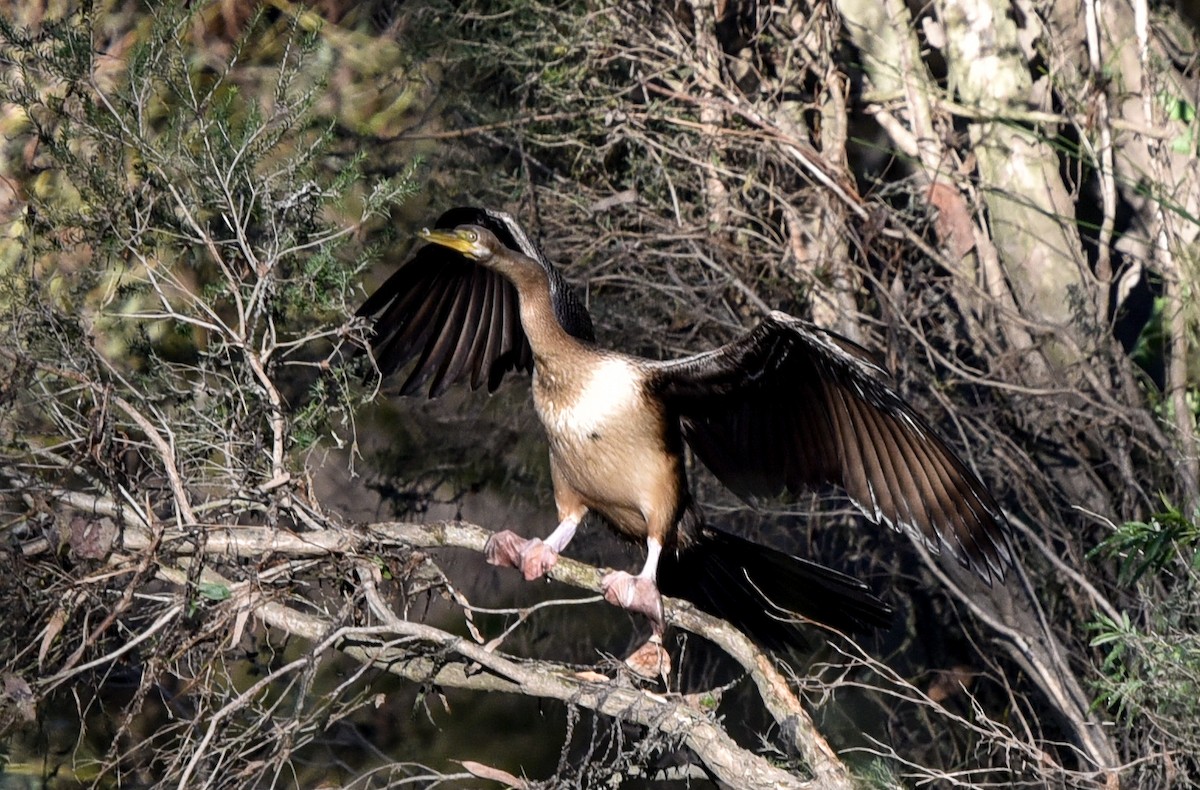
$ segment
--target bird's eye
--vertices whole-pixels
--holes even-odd
[[[471,243],[477,243],[479,240],[479,236],[477,232],[472,230],[468,230],[464,234],[467,241]]]

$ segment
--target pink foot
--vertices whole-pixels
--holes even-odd
[[[528,541],[525,546],[520,552],[521,567],[525,580],[532,581],[544,575],[557,563],[559,555],[557,551],[540,539],[535,538]]]
[[[501,567],[520,568],[526,580],[532,581],[546,574],[558,560],[558,552],[538,538],[527,540],[508,530],[492,534],[485,545],[485,556],[488,563]]]
[[[669,655],[662,645],[660,636],[655,635],[624,660],[625,665],[638,676],[649,679],[667,679],[671,672],[671,660]]]
[[[528,541],[510,530],[505,530],[490,536],[485,545],[484,551],[486,560],[489,564],[501,567],[521,567],[521,552]]]
[[[662,598],[653,579],[632,575],[623,571],[615,571],[606,575],[601,582],[605,600],[624,609],[640,613],[650,618],[659,632],[664,628],[664,616]]]

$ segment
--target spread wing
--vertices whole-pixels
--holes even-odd
[[[399,391],[408,396],[428,385],[429,397],[436,397],[458,381],[467,380],[474,390],[486,381],[489,393],[497,388],[505,373],[513,369],[532,370],[533,354],[520,322],[517,289],[502,276],[441,245],[429,244],[423,247],[362,304],[356,315],[374,318],[374,334],[371,339],[372,352],[382,374],[389,375],[416,361]],[[469,223],[490,230],[503,244],[541,263],[551,284],[551,296],[559,322],[569,334],[590,342],[594,337],[589,313],[558,271],[509,214],[480,208],[456,207],[442,214],[434,226],[445,230]]]
[[[742,497],[772,496],[822,482],[840,486],[867,515],[894,528],[915,530],[934,553],[942,546],[989,583],[993,575],[1001,579],[1012,560],[1006,519],[984,485],[886,381],[887,372],[870,360],[866,351],[851,341],[779,312],[773,312],[747,335],[713,351],[673,361],[653,363],[650,384],[679,419],[686,440],[703,463],[729,488]]]

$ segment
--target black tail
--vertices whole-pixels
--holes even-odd
[[[687,599],[704,611],[729,621],[762,645],[773,648],[805,642],[795,623],[796,614],[845,632],[890,624],[892,610],[859,580],[829,568],[746,540],[704,525],[696,531],[697,538],[685,548],[663,553],[656,578],[662,594]]]

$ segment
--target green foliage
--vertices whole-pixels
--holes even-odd
[[[1161,365],[1167,354],[1167,341],[1169,333],[1166,311],[1168,302],[1165,297],[1160,296],[1153,299],[1151,313],[1139,334],[1130,356],[1143,370],[1153,370]],[[1174,399],[1168,398],[1153,384],[1147,383],[1144,389],[1147,399],[1157,414],[1168,423],[1176,423]],[[1200,416],[1200,389],[1194,384],[1196,364],[1195,354],[1190,352],[1187,363],[1189,369],[1188,382],[1184,394],[1185,408],[1195,418]],[[1188,331],[1189,348],[1196,348],[1195,328],[1189,325]]]
[[[356,284],[376,253],[357,244],[358,231],[416,191],[411,170],[364,187],[361,152],[342,157],[334,125],[314,112],[326,86],[322,70],[313,68],[321,38],[293,22],[269,53],[256,49],[264,19],[251,19],[223,62],[194,47],[191,37],[198,12],[168,4],[143,21],[124,59],[104,58],[93,43],[97,21],[84,13],[30,32],[0,20],[0,41],[13,66],[0,72],[0,101],[20,110],[9,122],[2,169],[21,182],[29,203],[7,239],[0,238],[0,322],[15,359],[41,362],[38,389],[51,396],[82,383],[55,372],[73,369],[85,379],[75,410],[26,411],[61,435],[88,435],[99,417],[102,432],[159,470],[163,461],[140,439],[146,427],[104,404],[105,392],[118,395],[149,420],[171,428],[175,464],[191,484],[220,481],[252,486],[279,476],[286,452],[349,426],[354,399],[339,356]],[[109,456],[93,455],[99,480],[119,474]],[[5,431],[5,439],[34,432],[28,424]],[[284,410],[302,415],[298,433]]]
[[[1200,551],[1196,548],[1200,540],[1200,530],[1194,518],[1185,517],[1180,510],[1164,500],[1165,509],[1151,518],[1148,522],[1132,521],[1124,523],[1111,535],[1089,552],[1089,558],[1101,557],[1118,561],[1119,579],[1128,584],[1136,583],[1149,571],[1161,573],[1170,571],[1173,564],[1181,562],[1194,571],[1200,571]]]
[[[346,360],[346,344],[360,331],[350,319],[363,269],[380,254],[361,243],[415,187],[412,166],[394,165],[391,178],[364,177],[361,142],[347,139],[328,102],[328,40],[295,17],[271,11],[213,32],[214,5],[154,4],[154,15],[124,8],[119,23],[104,8],[55,19],[52,9],[37,17],[37,28],[21,28],[0,12],[0,504],[4,541],[15,546],[46,536],[47,549],[0,585],[0,599],[22,644],[7,644],[0,665],[32,683],[42,703],[46,678],[61,669],[120,656],[134,633],[149,623],[133,699],[120,702],[122,722],[137,721],[143,700],[191,664],[221,676],[227,640],[191,639],[190,629],[222,631],[234,586],[204,579],[214,562],[200,552],[186,563],[187,584],[176,585],[186,622],[172,621],[173,596],[132,594],[173,564],[171,540],[132,550],[133,576],[92,573],[112,545],[79,552],[69,539],[103,513],[128,536],[176,527],[200,543],[214,525],[296,524],[291,506],[310,506],[305,451],[320,441],[352,444],[360,387]],[[80,720],[78,742],[65,746],[70,765],[87,765],[98,784],[119,784],[127,738]],[[148,731],[146,745],[156,753],[155,782],[189,785],[179,745],[193,739],[169,727]],[[254,737],[260,714],[226,711],[222,737]],[[226,677],[208,678],[191,714],[200,727],[208,699],[219,700]],[[273,748],[293,749],[313,735],[268,736]],[[96,753],[85,743],[94,732],[110,732]],[[103,669],[79,687],[88,695],[107,673]]]
[[[1096,702],[1131,723],[1151,724],[1165,747],[1186,756],[1200,754],[1200,524],[1164,500],[1165,509],[1146,522],[1126,522],[1089,554],[1091,558],[1116,562],[1119,580],[1137,588],[1140,616],[1134,618],[1127,610],[1116,617],[1098,613],[1088,628],[1093,634],[1090,645],[1105,652],[1096,684]]]
[[[1166,91],[1161,91],[1158,98],[1166,109],[1167,120],[1174,122],[1181,122],[1189,126],[1185,131],[1171,140],[1171,148],[1174,152],[1187,155],[1197,153],[1196,128],[1196,106],[1183,97],[1171,94]]]

